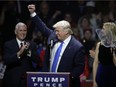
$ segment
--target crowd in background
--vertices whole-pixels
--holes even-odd
[[[17,0],[18,1],[10,0],[8,1],[1,1],[0,4],[0,59],[2,62],[2,56],[3,46],[6,41],[10,40],[15,37],[14,33],[15,25],[20,21],[26,23],[28,27],[28,30],[27,39],[31,40],[37,43],[38,47],[38,55],[41,59],[41,61],[34,67],[37,67],[37,70],[40,71],[42,67],[42,63],[44,60],[44,56],[46,48],[46,44],[47,38],[42,35],[34,25],[30,18],[30,15],[27,8],[27,5],[33,3],[31,4],[36,4],[37,8],[36,11],[40,18],[44,21],[47,26],[53,29],[52,26],[58,21],[62,20],[66,20],[70,22],[72,29],[74,33],[73,35],[84,45],[86,52],[86,59],[85,63],[86,63],[84,75],[85,75],[87,79],[92,79],[92,68],[93,58],[91,58],[89,54],[89,50],[94,50],[96,45],[96,44],[99,40],[96,34],[96,29],[101,29],[103,23],[110,21],[116,22],[116,13],[115,9],[116,7],[116,3],[114,0],[104,1],[77,0],[71,1],[70,0],[64,1],[66,0],[58,1],[51,1],[47,0],[45,1],[33,0],[31,1],[27,0],[23,1]]]

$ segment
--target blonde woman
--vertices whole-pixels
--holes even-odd
[[[99,37],[100,41],[100,43],[99,41],[96,47],[95,54],[95,56],[93,57],[95,57],[93,65],[93,87],[116,87],[116,65],[115,67],[116,61],[116,48],[115,50],[116,46],[116,24],[111,22],[107,22],[103,24],[103,29],[99,29],[96,31]]]

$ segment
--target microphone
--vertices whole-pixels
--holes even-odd
[[[53,40],[50,40],[50,46],[52,49],[53,45]]]

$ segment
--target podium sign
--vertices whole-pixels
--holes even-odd
[[[69,85],[70,80],[69,82],[70,79],[70,76],[69,75],[71,74],[67,73],[58,73],[44,72],[27,72],[27,87],[69,87],[70,83]]]

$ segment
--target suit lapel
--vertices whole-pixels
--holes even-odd
[[[18,40],[14,39],[12,45],[10,46],[14,46],[12,48],[17,52],[19,50],[19,46],[17,41]]]
[[[64,60],[67,60],[67,56],[71,56],[72,53],[69,52],[74,52],[73,51],[73,47],[74,43],[73,45],[74,40],[72,39],[75,38],[71,36],[71,39],[64,52],[61,58],[59,65],[59,67],[62,66],[63,63],[67,61]],[[54,36],[50,35],[52,36],[48,38],[48,46],[50,47],[52,41],[53,43],[52,48],[54,46],[57,41],[58,43],[58,38],[57,40],[56,35]],[[53,39],[53,37],[54,37],[54,38]],[[70,50],[71,50],[72,51],[70,51]]]
[[[61,58],[59,65],[59,67],[62,66],[63,63],[66,62],[67,58],[67,55],[68,57],[72,55],[71,51],[72,53],[73,51],[73,44],[74,46],[73,42],[73,38],[71,36],[71,39],[64,52]]]
[[[73,49],[72,39],[67,46],[62,56],[61,61],[64,57],[65,59],[67,55],[70,55],[70,50],[74,50]]]

